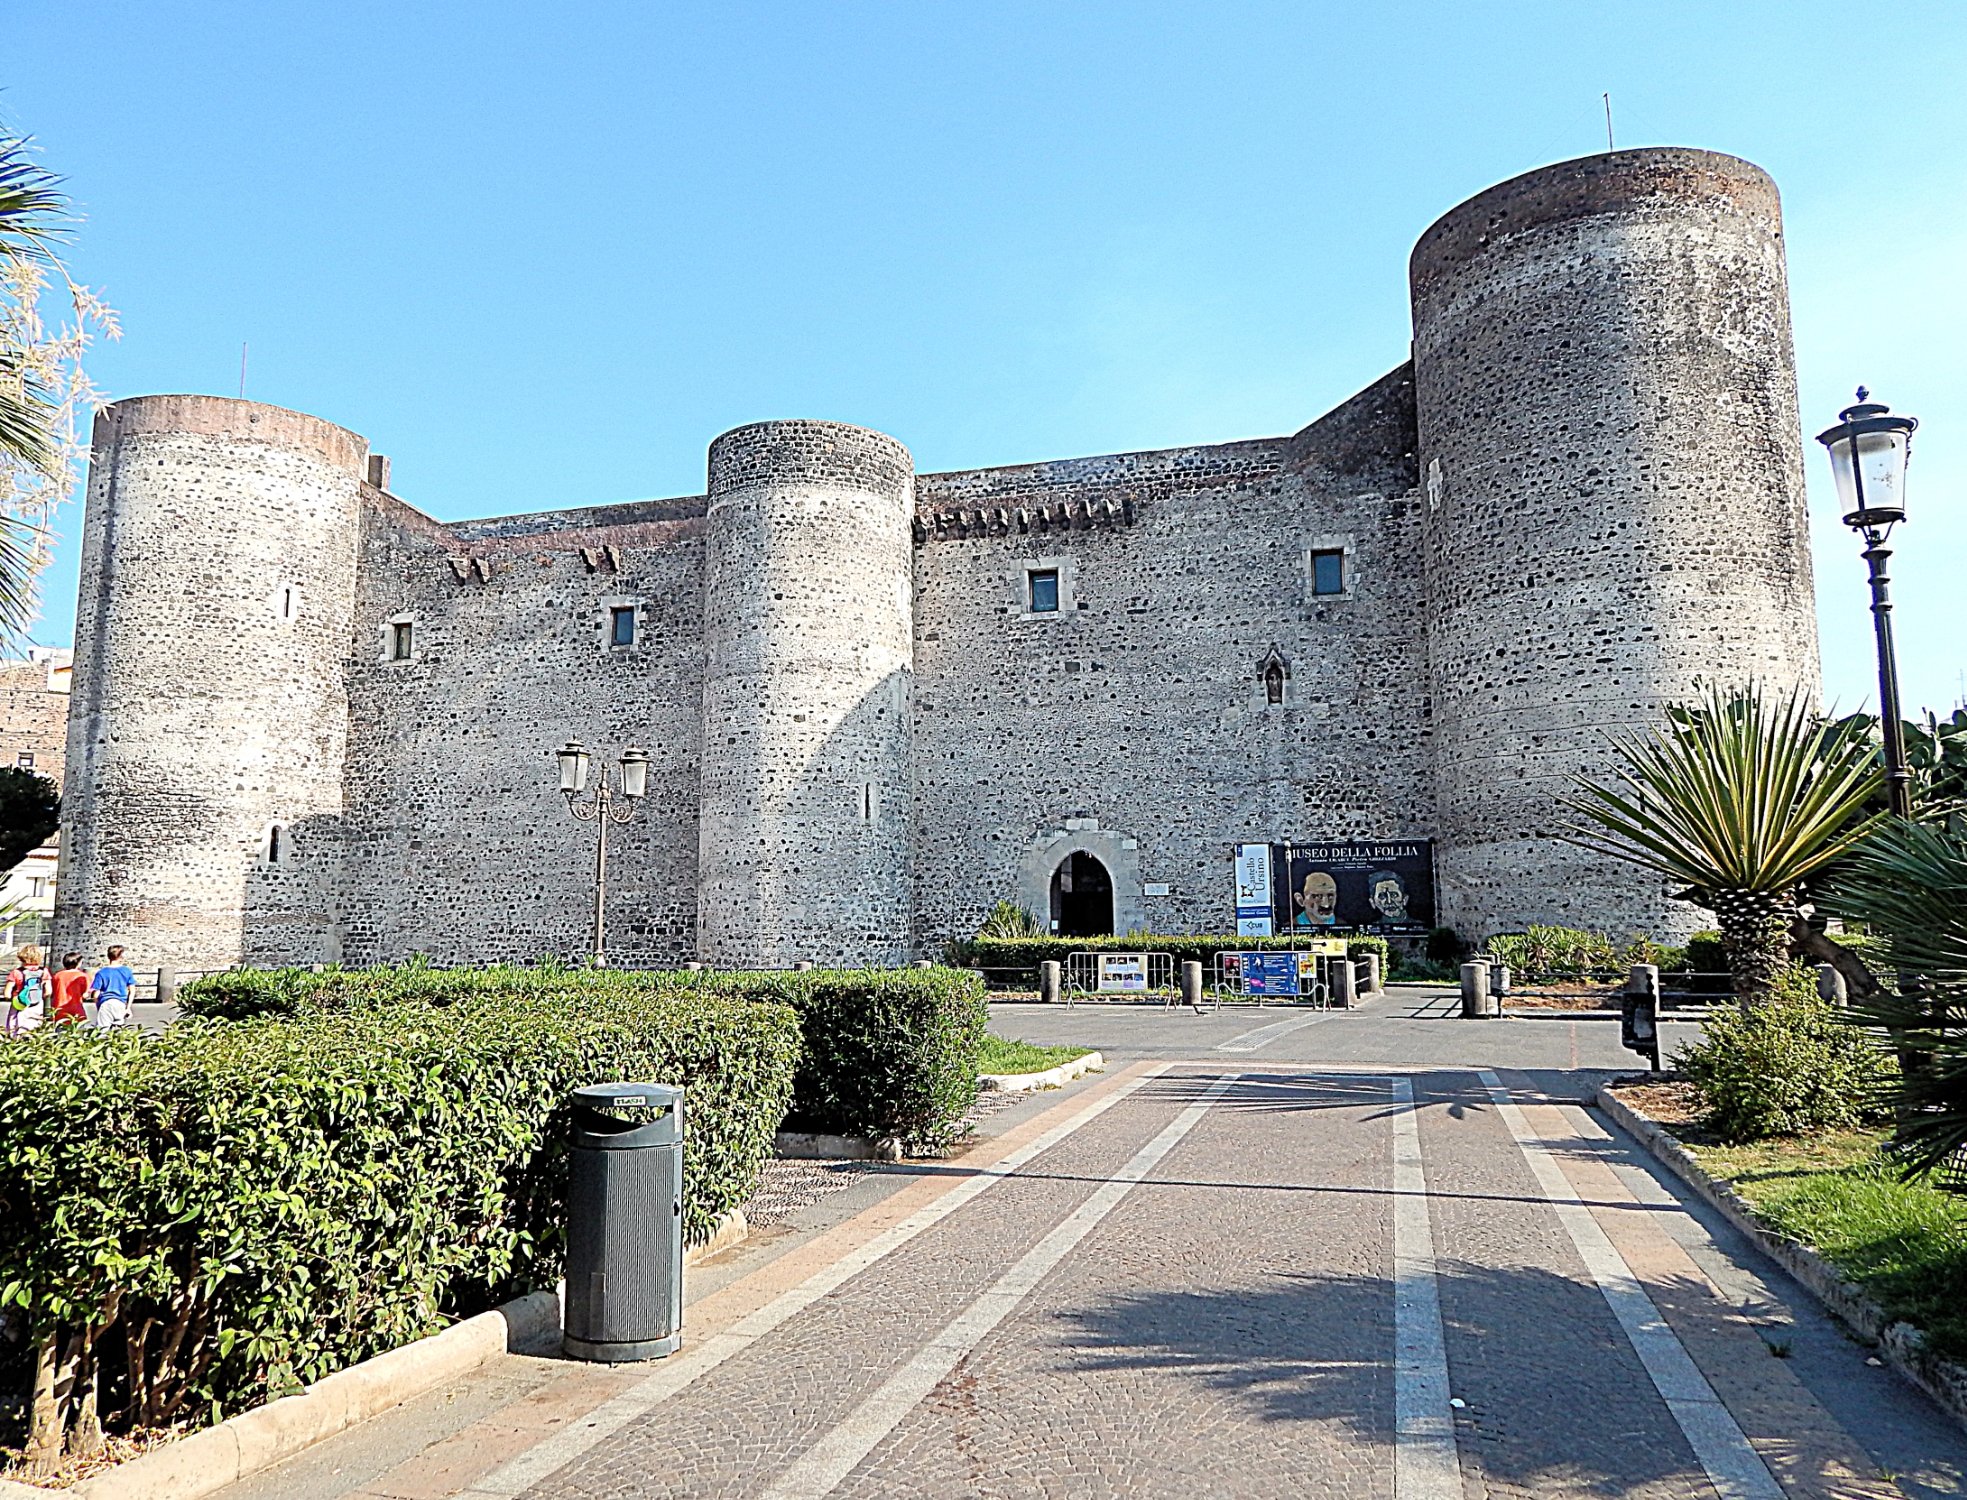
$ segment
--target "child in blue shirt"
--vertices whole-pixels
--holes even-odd
[[[96,971],[90,983],[88,998],[97,1004],[93,1025],[97,1029],[105,1030],[129,1024],[130,1019],[130,1004],[134,981],[134,972],[123,962],[124,946],[112,944],[107,951],[107,963]]]

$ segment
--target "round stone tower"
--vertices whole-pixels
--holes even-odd
[[[814,420],[749,425],[723,435],[710,448],[704,604],[704,669],[698,937],[700,958],[715,965],[783,967],[805,959],[824,965],[899,963],[909,953],[911,896],[912,458],[894,439],[859,427]]]
[[[105,943],[127,943],[135,965],[172,964],[183,973],[249,963],[328,961],[339,956],[334,917],[347,716],[345,665],[349,656],[365,439],[311,416],[245,401],[199,396],[151,396],[114,403],[96,418],[84,529],[66,765],[56,947],[75,946],[99,961]]]
[[[1556,841],[1571,775],[1607,772],[1605,729],[1660,723],[1663,706],[1693,696],[1698,679],[1818,688],[1818,662],[1781,220],[1776,187],[1758,167],[1728,156],[1686,149],[1642,149],[1563,162],[1499,184],[1451,211],[1422,235],[1410,262],[1424,528],[1441,916],[1472,939],[1541,922],[1656,934],[1688,932],[1700,915],[1642,872]]]

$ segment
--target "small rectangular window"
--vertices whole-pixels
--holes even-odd
[[[1055,569],[1033,570],[1028,573],[1029,609],[1031,613],[1044,613],[1057,612],[1059,608],[1059,572]]]
[[[612,647],[627,647],[635,644],[636,632],[636,612],[633,606],[616,606],[610,610],[610,642]]]
[[[35,754],[31,752],[18,752],[16,761],[17,767],[25,769],[34,769],[36,762]]]
[[[405,661],[411,659],[413,640],[413,624],[407,621],[392,622],[390,629],[390,652],[392,660]]]
[[[1343,550],[1316,550],[1311,554],[1312,568],[1312,591],[1314,595],[1340,595],[1345,591],[1344,558]]]

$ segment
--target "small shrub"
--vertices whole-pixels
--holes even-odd
[[[1647,935],[1635,935],[1620,945],[1604,933],[1553,926],[1532,926],[1524,933],[1495,935],[1485,945],[1486,951],[1506,961],[1518,983],[1545,984],[1569,981],[1602,981],[1620,978],[1635,964],[1656,964],[1665,971],[1685,964],[1685,950],[1658,942]]]
[[[1034,913],[1008,900],[999,900],[985,917],[978,930],[978,936],[988,938],[1032,938],[1046,935],[1045,927]]]
[[[1429,932],[1426,943],[1425,956],[1426,962],[1439,968],[1452,970],[1466,959],[1470,945],[1450,926],[1437,926]]]
[[[1730,967],[1726,948],[1720,933],[1714,930],[1704,930],[1693,935],[1685,946],[1683,967],[1686,972],[1717,975],[1730,973]]]
[[[1892,1060],[1870,1036],[1816,996],[1814,971],[1796,964],[1784,974],[1770,1000],[1747,1011],[1718,1013],[1707,1022],[1702,1041],[1681,1051],[1672,1061],[1695,1084],[1704,1107],[1703,1123],[1722,1141],[1739,1142],[1853,1127],[1879,1116],[1882,1091],[1895,1070]]]

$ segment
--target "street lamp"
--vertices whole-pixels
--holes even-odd
[[[1904,485],[1915,418],[1891,415],[1886,405],[1870,402],[1868,389],[1861,386],[1856,391],[1857,403],[1841,411],[1839,423],[1817,436],[1828,451],[1845,524],[1859,533],[1866,545],[1862,554],[1868,564],[1875,629],[1888,800],[1893,814],[1910,817],[1910,778],[1905,759],[1886,563],[1891,553],[1885,544],[1894,525],[1904,520]]]
[[[593,792],[583,801],[590,762],[589,752],[577,741],[571,741],[554,753],[558,762],[560,791],[565,795],[570,813],[578,820],[597,824],[592,960],[597,968],[605,963],[605,916],[608,831],[610,824],[628,824],[635,815],[635,803],[646,794],[649,758],[645,750],[633,746],[623,749],[619,758],[620,791],[616,794],[605,762]]]

